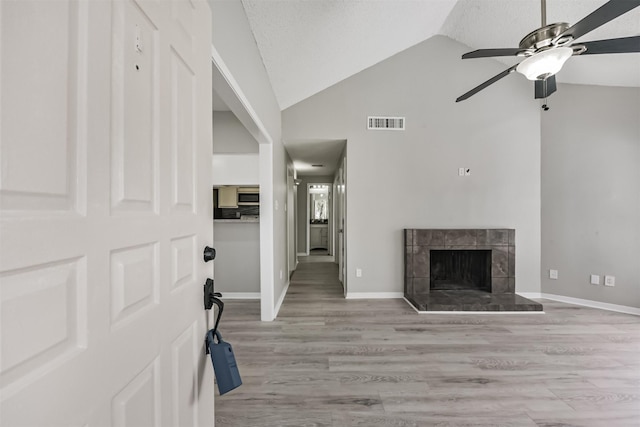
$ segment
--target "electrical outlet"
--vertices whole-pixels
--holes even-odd
[[[615,286],[615,276],[604,275],[604,285],[607,286],[611,287]]]
[[[465,174],[465,168],[462,167],[458,169],[458,176],[464,176]]]
[[[600,276],[598,275],[591,275],[590,278],[590,283],[594,285],[599,285],[600,283]]]
[[[358,268],[356,270],[356,277],[362,277],[362,269]]]
[[[552,269],[550,269],[549,272],[549,278],[552,279],[557,280],[558,278],[558,270]]]

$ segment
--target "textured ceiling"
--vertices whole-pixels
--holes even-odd
[[[251,27],[281,109],[286,108],[360,71],[437,34],[446,35],[473,48],[516,47],[523,36],[540,25],[540,0],[260,0],[242,0]],[[558,82],[626,86],[640,86],[640,54],[628,54],[571,58],[557,77]],[[605,3],[605,0],[547,0],[547,23],[562,21],[573,24]],[[640,35],[640,7],[586,35],[581,40],[589,40]],[[515,63],[514,58],[502,59],[505,64]]]
[[[282,110],[356,73],[436,34],[455,5],[455,0],[243,0],[243,4],[279,104]]]

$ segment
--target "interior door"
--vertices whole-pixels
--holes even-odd
[[[205,1],[179,0],[56,1],[4,0],[0,2],[0,309],[1,313],[0,426],[209,426],[213,424],[213,377],[203,349],[207,318],[202,305],[202,284],[213,268],[202,261],[203,246],[212,244],[211,168],[211,13]]]

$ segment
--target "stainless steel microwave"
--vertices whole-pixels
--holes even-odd
[[[259,205],[259,190],[256,188],[239,188],[237,195],[237,202],[238,206],[255,206]]]

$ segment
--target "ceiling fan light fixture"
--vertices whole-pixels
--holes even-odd
[[[530,80],[540,80],[556,74],[573,53],[573,49],[569,47],[559,47],[542,51],[531,56],[525,59],[517,66],[516,70]]]

